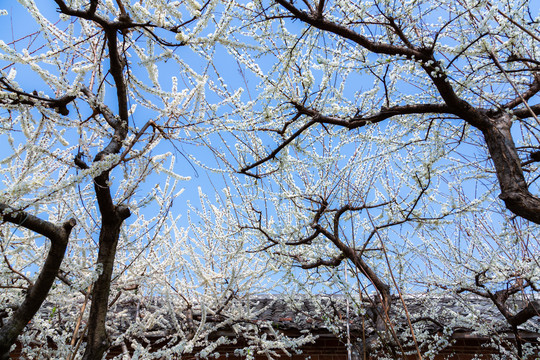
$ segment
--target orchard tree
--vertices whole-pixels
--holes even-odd
[[[355,312],[370,319],[373,331],[363,343],[364,351],[385,344],[395,358],[411,345],[420,357],[434,354],[451,339],[452,325],[471,327],[514,355],[528,356],[519,331],[533,328],[528,320],[538,315],[538,196],[537,173],[538,150],[538,15],[528,1],[493,5],[487,2],[295,1],[177,1],[19,0],[38,27],[26,36],[0,43],[2,124],[1,134],[6,150],[2,150],[1,236],[0,353],[5,358],[17,339],[24,345],[41,344],[45,348],[26,346],[26,356],[101,359],[111,345],[130,347],[141,357],[152,357],[152,347],[145,346],[145,331],[164,320],[172,333],[158,356],[174,356],[200,348],[205,357],[219,344],[205,339],[211,331],[227,326],[246,334],[244,301],[249,295],[271,291],[267,284],[278,279],[284,295],[342,292]],[[426,291],[426,303],[443,294],[467,305],[471,293],[491,301],[505,321],[496,323],[475,312],[459,315],[434,338],[422,330],[426,322],[439,323],[434,313],[409,314],[406,294]],[[180,184],[191,165],[219,172],[230,186],[212,197],[193,190],[201,204],[177,208]],[[154,314],[137,320],[121,335],[111,339],[106,326],[112,305],[126,301],[142,305],[150,299],[163,301]],[[51,329],[50,322],[35,314],[47,298],[52,318],[68,304],[79,310],[62,329]],[[277,336],[274,340],[250,335],[247,346],[270,355],[295,343]],[[330,329],[343,329],[340,314],[332,315],[319,303]],[[203,314],[213,314],[214,323],[192,316],[196,307]],[[512,330],[515,340],[508,344],[503,332]],[[392,317],[398,310],[406,321],[399,323]],[[57,349],[45,347],[51,338]],[[54,3],[59,14],[48,13]]]
[[[515,333],[514,349],[520,357],[524,352],[517,330],[540,311],[537,295],[540,265],[537,260],[540,204],[538,181],[540,92],[540,38],[538,9],[529,0],[498,3],[479,1],[357,1],[262,0],[240,5],[236,13],[240,22],[232,33],[233,41],[256,41],[257,47],[230,50],[237,57],[248,91],[224,123],[240,139],[233,148],[226,142],[219,151],[237,172],[252,178],[252,189],[237,193],[246,207],[237,226],[259,238],[250,250],[264,252],[279,263],[307,270],[298,287],[319,292],[321,284],[333,284],[341,290],[363,295],[375,290],[374,305],[378,310],[372,317],[379,330],[389,332],[395,343],[399,342],[388,314],[397,294],[435,290],[454,297],[474,293],[490,300],[505,318],[504,326]],[[484,319],[478,319],[476,330],[494,335]],[[419,345],[414,338],[413,319],[409,319],[411,335],[420,357]],[[346,282],[343,278],[342,265],[353,271]],[[518,295],[525,301],[517,307],[509,302]],[[291,281],[297,282],[299,270],[291,271]]]
[[[0,358],[7,359],[17,340],[23,347],[25,357],[102,359],[112,345],[136,349],[138,356],[153,356],[145,341],[145,331],[167,318],[170,344],[160,351],[161,356],[172,356],[198,347],[208,354],[217,346],[205,338],[209,331],[234,322],[239,327],[247,312],[233,310],[239,299],[253,293],[269,290],[262,275],[268,272],[266,265],[243,251],[243,239],[228,227],[228,212],[200,219],[195,213],[204,214],[205,194],[194,189],[179,203],[181,187],[196,170],[187,158],[192,145],[211,132],[205,124],[209,79],[217,76],[210,63],[214,46],[229,22],[227,3],[207,2],[60,0],[20,0],[20,5],[29,13],[14,28],[27,32],[11,40],[0,40],[1,75],[0,79],[2,187],[0,197],[1,234],[0,243]],[[107,327],[115,324],[114,314],[108,314],[112,304],[130,303],[134,309],[156,300],[162,302],[151,316],[137,318],[126,331],[111,338]],[[287,346],[280,342],[254,345],[248,341],[248,345],[260,350]],[[199,314],[208,311],[221,320],[212,327]],[[45,300],[51,310],[48,320],[36,315]],[[51,320],[64,316],[59,328],[51,328]],[[200,205],[182,206],[195,198],[204,200]],[[205,162],[202,150],[193,155],[196,161]],[[76,314],[64,311],[75,306]],[[198,306],[199,318],[191,314]]]

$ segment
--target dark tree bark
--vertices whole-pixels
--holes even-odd
[[[501,192],[500,197],[504,202],[507,208],[515,214],[535,223],[540,224],[540,199],[529,192],[528,186],[525,180],[521,166],[521,162],[518,156],[510,130],[512,123],[511,114],[503,114],[496,118],[490,119],[491,125],[483,129],[484,138],[488,147],[496,172]]]
[[[336,35],[370,51],[375,54],[393,56],[401,56],[404,61],[417,61],[444,102],[440,104],[412,104],[400,105],[382,109],[379,113],[365,117],[359,116],[346,119],[323,114],[302,104],[293,103],[299,114],[310,118],[303,127],[282,142],[270,155],[242,168],[239,172],[257,177],[259,176],[248,171],[275,157],[279,151],[315,124],[329,124],[354,129],[370,123],[382,122],[395,116],[415,114],[446,114],[461,119],[482,132],[494,166],[501,193],[500,198],[504,201],[506,208],[516,215],[540,225],[540,198],[530,192],[523,173],[513,137],[510,130],[514,120],[513,115],[519,119],[533,117],[540,113],[540,104],[530,106],[524,102],[540,92],[540,76],[537,70],[531,69],[533,80],[528,89],[505,104],[496,104],[492,110],[476,107],[456,94],[452,82],[442,70],[446,67],[435,58],[433,47],[417,46],[410,41],[393,18],[387,16],[387,23],[378,24],[395,34],[401,42],[386,43],[375,41],[334,20],[324,17],[324,2],[318,2],[319,6],[308,5],[309,11],[302,10],[293,2],[285,0],[274,1],[286,11],[283,16],[299,20],[322,31]],[[495,55],[488,52],[487,56],[491,58],[494,64],[504,74],[504,70]]]
[[[110,345],[105,326],[108,309],[108,302],[116,252],[122,224],[130,215],[130,210],[126,207],[122,205],[115,205],[110,192],[109,183],[109,171],[106,171],[94,179],[94,187],[99,208],[101,215],[101,225],[98,246],[99,246],[97,264],[101,271],[99,276],[92,289],[92,299],[88,323],[88,331],[87,344],[83,358],[85,360],[101,359],[108,349]],[[114,144],[107,146],[114,149],[121,148]],[[99,161],[103,153],[97,155],[94,161]],[[116,141],[113,137],[112,143]]]
[[[109,175],[111,168],[94,178],[94,187],[101,217],[101,227],[99,236],[97,266],[101,271],[92,289],[92,301],[89,315],[87,345],[82,359],[86,360],[102,359],[110,345],[105,326],[108,309],[108,302],[116,252],[122,224],[130,215],[129,209],[121,204],[115,204],[110,191]],[[98,23],[104,29],[110,62],[110,67],[109,71],[113,78],[116,89],[116,98],[118,109],[118,117],[115,117],[109,109],[98,105],[90,91],[85,88],[83,91],[95,113],[100,113],[114,132],[108,145],[94,157],[94,162],[99,162],[109,155],[119,154],[128,132],[128,96],[121,53],[118,47],[118,32],[137,25],[132,23],[128,15],[124,14],[116,21],[110,21],[97,15],[98,1],[92,0],[87,10],[76,10],[68,7],[63,0],[55,0],[62,13]],[[81,168],[89,168],[78,155],[75,159],[75,164]]]
[[[9,352],[11,347],[22,332],[24,328],[38,311],[50,290],[58,273],[64,257],[72,228],[76,225],[75,219],[71,219],[59,226],[22,211],[15,210],[4,204],[0,204],[0,216],[3,220],[20,226],[44,236],[50,240],[51,244],[47,257],[43,266],[35,283],[28,288],[26,296],[23,302],[14,312],[4,325],[0,327],[0,360],[9,359]]]
[[[271,15],[261,14],[262,20],[287,19],[304,22],[307,26],[302,38],[311,27],[340,38],[340,44],[366,49],[371,57],[365,65],[358,59],[358,68],[373,66],[374,53],[381,59],[399,63],[414,62],[425,80],[426,94],[437,99],[432,103],[406,103],[383,107],[378,111],[368,104],[368,109],[357,109],[356,115],[350,117],[326,114],[308,102],[313,93],[306,92],[303,100],[291,100],[292,120],[288,122],[298,124],[298,129],[279,142],[273,150],[241,168],[238,172],[259,178],[264,176],[253,170],[277,157],[280,151],[317,125],[331,125],[352,130],[371,124],[389,121],[394,117],[412,115],[433,115],[433,121],[459,120],[478,130],[487,150],[493,166],[500,192],[499,197],[510,212],[533,223],[540,224],[540,198],[529,189],[512,132],[512,126],[518,122],[537,141],[538,114],[540,114],[540,104],[528,104],[529,100],[540,93],[540,68],[528,64],[538,64],[537,59],[516,59],[525,63],[522,69],[515,70],[523,77],[518,80],[520,89],[512,82],[494,54],[488,49],[481,55],[475,55],[482,59],[492,60],[490,64],[483,63],[479,68],[484,69],[491,65],[490,70],[486,70],[486,77],[492,76],[501,81],[499,75],[506,77],[507,84],[496,83],[492,88],[512,88],[516,93],[499,104],[473,88],[465,95],[459,95],[463,84],[446,74],[448,67],[437,59],[449,54],[435,54],[435,45],[425,46],[431,41],[435,44],[440,33],[433,31],[433,39],[423,39],[419,34],[416,43],[405,34],[404,27],[418,29],[417,24],[400,26],[391,16],[384,14],[384,7],[376,5],[378,15],[357,20],[347,19],[346,14],[340,21],[340,6],[332,7],[327,16],[324,11],[324,1],[306,1],[274,0],[281,11]],[[308,237],[286,245],[306,245],[322,234],[342,252],[332,258],[303,263],[299,255],[295,258],[305,270],[321,266],[337,266],[346,258],[374,285],[380,295],[383,307],[390,307],[390,288],[362,259],[362,252],[348,246],[341,241],[335,224],[318,222],[322,213],[318,213],[312,225],[316,231]],[[510,295],[523,291],[523,286],[516,286],[493,294],[487,290],[480,291],[466,289],[492,300],[515,333],[518,355],[523,354],[517,327],[531,318],[539,315],[539,302],[530,300],[514,314],[506,303]],[[531,143],[529,147],[537,151],[530,153],[531,162],[540,161],[540,152],[537,145]],[[381,96],[381,102],[388,104],[390,100]],[[534,118],[531,124],[524,124],[527,118]],[[386,81],[377,77],[386,89]],[[479,105],[488,103],[491,108],[485,108]],[[530,84],[524,84],[522,79],[529,79]],[[460,53],[450,63],[464,55]],[[383,41],[384,34],[392,33]],[[364,25],[363,31],[354,31]],[[339,217],[339,210],[335,216],[335,222]],[[509,56],[502,51],[500,56]],[[408,215],[402,222],[410,220]],[[471,59],[464,59],[465,64]],[[286,132],[277,130],[282,135]]]
[[[536,292],[537,290],[531,281],[518,277],[513,283],[507,283],[505,289],[500,290],[493,292],[485,285],[482,279],[486,274],[487,270],[476,274],[475,279],[476,288],[462,288],[457,291],[458,293],[465,292],[470,292],[485,298],[490,299],[506,320],[514,334],[518,356],[522,358],[523,352],[522,339],[518,327],[532,318],[540,315],[540,303],[538,300],[528,299],[520,305],[521,309],[519,311],[511,310],[516,304],[509,305],[507,302],[511,296],[517,293],[524,293],[526,288],[532,287]]]
[[[102,215],[102,221],[99,239],[99,248],[97,264],[101,267],[102,271],[93,287],[91,308],[88,323],[88,334],[86,351],[82,359],[101,359],[103,355],[110,345],[105,328],[105,323],[108,310],[108,300],[110,293],[111,280],[112,276],[117,245],[122,224],[125,219],[131,215],[128,208],[121,206],[115,206],[105,219]]]
[[[93,286],[91,297],[92,301],[88,324],[88,340],[83,359],[102,359],[109,346],[105,325],[112,275],[121,228],[124,220],[130,216],[130,210],[122,204],[115,204],[110,192],[109,173],[117,164],[115,164],[94,178],[94,188],[101,217],[97,266],[100,272],[97,280]],[[113,79],[116,90],[116,99],[118,110],[117,116],[107,107],[99,103],[90,90],[83,88],[82,92],[95,115],[99,114],[114,131],[109,142],[95,157],[93,162],[103,161],[107,156],[120,153],[128,132],[128,96],[121,51],[118,47],[118,33],[125,34],[127,29],[148,24],[134,24],[122,7],[122,16],[113,21],[96,14],[99,4],[98,0],[91,0],[85,10],[79,10],[69,7],[64,0],[55,0],[60,12],[67,15],[95,22],[103,29],[110,62],[109,72]],[[4,219],[30,229],[50,238],[52,243],[51,249],[43,270],[34,286],[29,289],[27,299],[18,309],[7,324],[0,329],[0,356],[8,357],[9,349],[26,324],[34,315],[45,298],[58,271],[66,249],[69,232],[75,224],[75,220],[71,220],[60,227],[40,220],[28,214],[20,212],[12,212],[10,208],[0,204],[0,214]],[[43,98],[35,94],[25,93],[14,88],[5,80],[0,79],[0,87],[19,96],[12,104],[19,103],[33,106],[39,103],[52,108],[64,115],[68,115],[67,106],[76,96],[66,96],[56,99]],[[89,169],[79,153],[73,161],[79,169]]]

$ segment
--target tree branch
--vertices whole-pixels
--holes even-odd
[[[67,109],[67,105],[71,102],[77,98],[72,95],[65,95],[59,98],[45,98],[37,95],[24,92],[16,89],[11,86],[5,78],[1,77],[0,80],[0,87],[7,91],[23,97],[23,99],[12,99],[10,104],[18,104],[20,103],[30,105],[34,105],[38,102],[46,103],[46,106],[53,109],[59,113],[65,116],[69,114],[69,110]]]
[[[337,256],[327,260],[321,259],[319,259],[315,261],[310,263],[302,264],[301,267],[303,269],[310,269],[322,266],[334,267],[339,266],[346,257],[343,253],[342,253]]]
[[[303,11],[297,8],[290,2],[286,0],[276,0],[276,2],[286,9],[296,18],[321,30],[324,30],[350,40],[372,52],[381,54],[406,56],[408,58],[423,58],[424,54],[420,51],[406,47],[372,41],[356,32],[345,27],[325,19],[321,14],[311,14]]]
[[[521,94],[520,94],[514,99],[503,105],[502,108],[507,109],[512,109],[522,104],[540,92],[540,75],[535,75],[533,81],[527,90]]]
[[[274,150],[267,156],[261,159],[250,165],[244,167],[238,172],[248,174],[248,171],[272,159],[286,146],[299,136],[306,130],[318,121],[314,119],[304,125],[294,133],[285,140]],[[251,174],[255,176],[257,175]]]
[[[344,119],[336,117],[323,115],[316,110],[310,109],[300,104],[294,104],[296,108],[300,113],[313,117],[318,123],[320,123],[336,125],[345,127],[350,130],[365,126],[366,125],[372,123],[378,123],[395,116],[415,114],[450,114],[457,115],[447,104],[415,104],[399,106],[395,106],[388,108],[383,107],[379,112],[372,115],[366,116],[361,115],[352,117],[348,119]]]
[[[524,308],[516,314],[510,317],[507,321],[513,326],[518,326],[524,323],[530,319],[536,316],[540,315],[540,301],[530,301],[525,308]]]
[[[22,211],[18,211],[4,204],[0,204],[0,215],[3,221],[9,222],[35,232],[48,238],[52,242],[44,264],[33,286],[29,287],[25,298],[23,302],[14,312],[5,324],[0,327],[0,359],[5,359],[9,358],[9,350],[25,327],[38,311],[50,290],[58,273],[64,257],[72,228],[76,225],[76,220],[72,218],[59,226]]]
[[[129,217],[131,213],[128,207],[114,203],[110,190],[109,175],[111,167],[94,178],[94,187],[101,217],[101,223],[97,264],[102,270],[92,289],[92,300],[88,324],[88,333],[87,346],[82,359],[86,360],[101,359],[108,348],[109,343],[105,326],[112,275],[116,253],[121,227],[125,219]],[[98,4],[98,0],[91,0],[90,7],[85,11],[70,9],[63,0],[55,0],[62,13],[72,16],[92,21],[100,25],[104,29],[109,56],[109,72],[113,78],[116,91],[116,98],[118,109],[118,116],[113,116],[111,112],[104,106],[99,105],[89,90],[83,88],[83,92],[89,99],[93,110],[101,113],[114,132],[108,145],[95,156],[94,162],[101,161],[108,155],[120,153],[128,133],[129,118],[128,105],[128,95],[126,83],[124,76],[124,68],[118,47],[118,32],[127,33],[125,30],[134,26],[128,14],[124,11],[117,21],[112,22],[97,15],[96,12]],[[76,165],[83,168],[87,165],[77,156],[75,160]]]
[[[536,105],[529,106],[530,110],[527,108],[522,108],[513,110],[512,113],[514,115],[518,118],[521,119],[529,118],[530,117],[534,117],[534,115],[540,115],[540,104],[536,104]]]

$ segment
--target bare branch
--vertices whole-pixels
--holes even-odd
[[[254,163],[243,168],[238,171],[241,173],[247,174],[249,170],[250,170],[276,157],[279,152],[296,138],[302,134],[302,133],[318,121],[312,120],[304,125],[294,133],[286,139],[274,150],[270,154]]]
[[[531,117],[535,115],[540,115],[540,104],[535,104],[537,105],[532,105],[528,108],[516,109],[512,111],[512,114],[516,116],[517,118],[521,119],[525,119]]]

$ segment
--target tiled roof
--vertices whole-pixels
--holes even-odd
[[[157,332],[164,334],[175,332],[180,328],[187,332],[189,325],[196,326],[202,322],[223,330],[241,323],[264,324],[281,330],[296,331],[335,332],[344,330],[348,321],[349,331],[370,333],[375,331],[372,320],[378,308],[371,301],[349,300],[342,296],[319,295],[312,297],[287,297],[268,296],[229,301],[217,314],[215,309],[206,309],[203,304],[193,304],[191,310],[183,304],[175,304],[159,298],[126,297],[112,306],[108,318],[108,325],[111,331],[122,333],[139,324],[138,328],[148,333]],[[412,324],[422,324],[422,329],[436,332],[447,328],[457,331],[475,333],[479,336],[488,332],[507,332],[511,330],[503,315],[489,299],[477,296],[455,297],[421,294],[404,296],[406,311],[399,298],[395,298],[388,317],[394,326],[408,326],[407,313]],[[53,322],[60,327],[64,327],[76,321],[81,305],[81,301],[76,301],[71,304],[60,305],[46,302],[42,307],[38,316]],[[519,327],[521,331],[540,336],[540,316],[535,316]],[[516,312],[525,307],[526,300],[508,300]]]
[[[327,341],[332,341],[333,351],[337,355],[336,344],[343,344],[338,357],[342,359],[348,349],[359,354],[379,354],[397,349],[407,352],[414,358],[415,346],[412,340],[410,328],[414,329],[415,339],[423,352],[441,354],[437,359],[457,353],[475,354],[479,351],[498,353],[506,347],[511,354],[515,354],[516,335],[531,348],[540,348],[540,316],[535,316],[519,326],[517,333],[513,331],[502,314],[489,299],[474,295],[445,296],[430,294],[405,295],[406,312],[400,298],[394,297],[387,321],[380,327],[376,319],[381,310],[371,299],[348,299],[339,295],[320,295],[309,297],[260,296],[247,299],[230,299],[217,309],[211,309],[200,303],[185,306],[187,302],[177,303],[161,298],[147,298],[131,296],[120,297],[110,309],[107,324],[109,335],[113,341],[110,356],[134,351],[134,343],[150,349],[187,344],[185,339],[192,344],[188,355],[207,349],[215,349],[228,354],[236,354],[238,349],[261,346],[261,339],[275,340],[275,351],[289,347],[307,352],[318,349]],[[70,303],[45,303],[30,324],[26,331],[31,334],[35,328],[48,328],[68,335],[70,340],[79,318],[85,319],[87,314],[81,318],[81,309],[89,310],[89,306],[83,307],[82,299],[75,299]],[[510,310],[517,313],[527,305],[522,293],[521,299],[507,300]],[[43,339],[36,342],[32,341],[22,346],[41,346]],[[222,342],[217,348],[211,344],[217,340]],[[80,329],[86,325],[83,319]],[[177,354],[184,354],[185,349]]]

